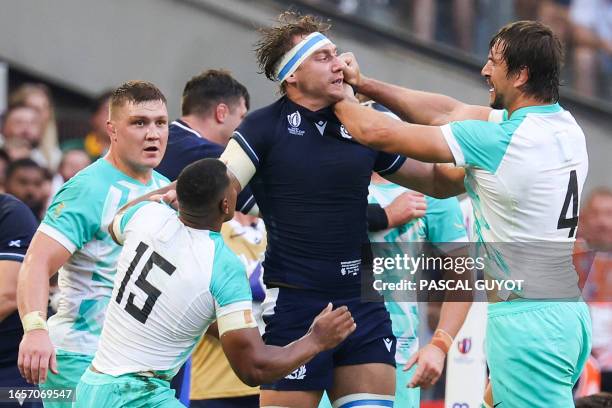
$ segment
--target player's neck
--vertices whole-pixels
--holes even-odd
[[[224,221],[218,218],[215,219],[211,216],[199,216],[192,215],[187,212],[183,211],[179,211],[179,218],[182,223],[188,227],[196,229],[213,231],[220,232],[223,222]]]
[[[506,108],[508,112],[508,117],[511,117],[512,113],[520,109],[525,107],[536,106],[541,106],[550,105],[554,102],[544,102],[538,99],[528,95],[520,94],[517,98],[510,103],[508,105]]]
[[[129,177],[146,185],[151,179],[152,175],[152,168],[137,168],[128,164],[128,163],[120,158],[119,155],[114,152],[111,145],[111,147],[108,152],[103,158],[110,163],[114,167]]]
[[[298,91],[293,91],[290,87],[287,91],[287,96],[292,102],[305,108],[311,111],[317,111],[327,107],[331,106],[330,101],[325,98],[317,97],[313,97],[302,93]]]
[[[199,117],[195,115],[187,115],[182,117],[181,116],[181,121],[185,122],[188,126],[200,134],[204,138],[210,141],[218,144],[224,146],[227,144],[227,140],[222,137],[219,132],[214,121],[208,118],[204,119]]]

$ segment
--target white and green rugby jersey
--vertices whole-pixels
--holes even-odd
[[[54,198],[38,230],[55,240],[67,249],[72,255],[59,271],[58,283],[60,290],[60,299],[57,313],[50,318],[48,324],[51,339],[56,348],[71,352],[90,355],[95,353],[104,318],[105,309],[110,299],[117,261],[121,248],[112,241],[107,229],[118,209],[131,200],[153,190],[163,187],[169,183],[165,177],[153,171],[150,182],[145,185],[131,178],[111,165],[107,160],[101,158],[67,181]]]
[[[427,207],[425,216],[411,221],[403,225],[369,234],[370,241],[378,243],[410,243],[427,242],[436,243],[467,242],[467,236],[463,221],[463,217],[458,200],[454,197],[442,200],[426,196]],[[396,363],[405,364],[413,353],[418,350],[418,339],[419,317],[417,303],[404,301],[392,302],[385,302],[392,321],[392,330],[397,339],[396,354]],[[403,193],[409,191],[403,187],[392,183],[370,183],[368,201],[386,207],[396,198]],[[390,248],[393,256],[408,248],[417,251],[419,246],[412,246],[394,249]],[[412,256],[419,257],[416,253]]]
[[[472,201],[474,216],[474,232],[483,254],[488,257],[485,272],[498,279],[524,279],[523,291],[515,291],[519,296],[531,298],[572,298],[578,296],[577,276],[572,263],[572,250],[578,219],[579,203],[588,168],[588,160],[584,133],[572,115],[557,104],[525,107],[517,110],[509,117],[506,111],[492,110],[488,121],[469,120],[451,123],[440,127],[457,164],[466,168],[465,187]],[[501,299],[509,297],[511,292],[499,292]]]
[[[114,376],[143,371],[154,371],[169,378],[173,376],[190,354],[193,348],[211,323],[220,317],[236,311],[252,312],[252,298],[249,283],[244,265],[225,244],[220,233],[187,227],[179,219],[176,212],[164,204],[149,202],[143,202],[129,209],[121,218],[117,238],[125,243],[117,265],[117,275],[99,345],[92,364],[100,371]]]

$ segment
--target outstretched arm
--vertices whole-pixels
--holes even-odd
[[[274,381],[287,375],[307,362],[320,352],[333,348],[354,331],[356,326],[346,305],[333,310],[330,303],[315,319],[308,333],[301,338],[283,347],[265,345],[262,340],[257,328],[246,328],[229,331],[221,334],[220,340],[224,351],[233,369],[239,378],[248,385],[253,386]]]
[[[395,173],[385,176],[386,179],[404,187],[418,191],[433,198],[445,198],[455,196],[465,192],[464,180],[465,174],[464,169],[448,164],[437,164],[425,163],[412,159],[407,159],[404,163]]]
[[[356,87],[359,93],[369,97],[383,105],[399,116],[403,120],[422,125],[443,125],[453,121],[473,119],[478,120],[487,120],[491,109],[489,107],[466,104],[445,95],[413,90],[390,84],[367,77],[361,74],[358,64],[353,53],[345,53],[340,56],[346,64],[343,70],[344,76],[344,81]]]
[[[431,163],[451,163],[455,161],[453,156],[440,127],[409,124],[392,118],[385,114],[360,105],[350,93],[351,89],[347,86],[347,97],[334,105],[334,110],[339,119],[346,127],[354,139],[377,150],[400,154],[421,161]]]

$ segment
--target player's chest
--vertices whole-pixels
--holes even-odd
[[[340,183],[348,183],[361,176],[370,176],[376,157],[376,152],[353,141],[350,135],[338,122],[316,121],[302,119],[299,127],[284,123],[277,130],[277,136],[266,160],[265,167],[275,173],[277,177],[304,179],[316,179],[317,183],[324,184],[329,181],[335,184]]]

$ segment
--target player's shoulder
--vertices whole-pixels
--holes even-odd
[[[37,222],[31,210],[21,201],[15,197],[9,194],[0,194],[0,227],[0,238],[4,235],[10,236],[16,231],[31,231],[32,233],[36,230]]]
[[[8,215],[25,213],[29,212],[31,215],[31,210],[21,201],[12,195],[8,194],[0,193],[0,218]]]
[[[226,268],[235,269],[245,269],[243,264],[238,257],[230,248],[225,242],[222,235],[216,232],[210,231],[209,236],[213,241],[215,245],[215,250],[214,261],[216,265],[222,265],[223,269],[228,269]]]
[[[155,201],[142,201],[126,211],[124,217],[127,218],[124,222],[132,222],[136,219],[140,221],[145,227],[156,228],[157,225],[165,223],[167,219],[176,216],[176,211],[169,206],[167,204]]]

